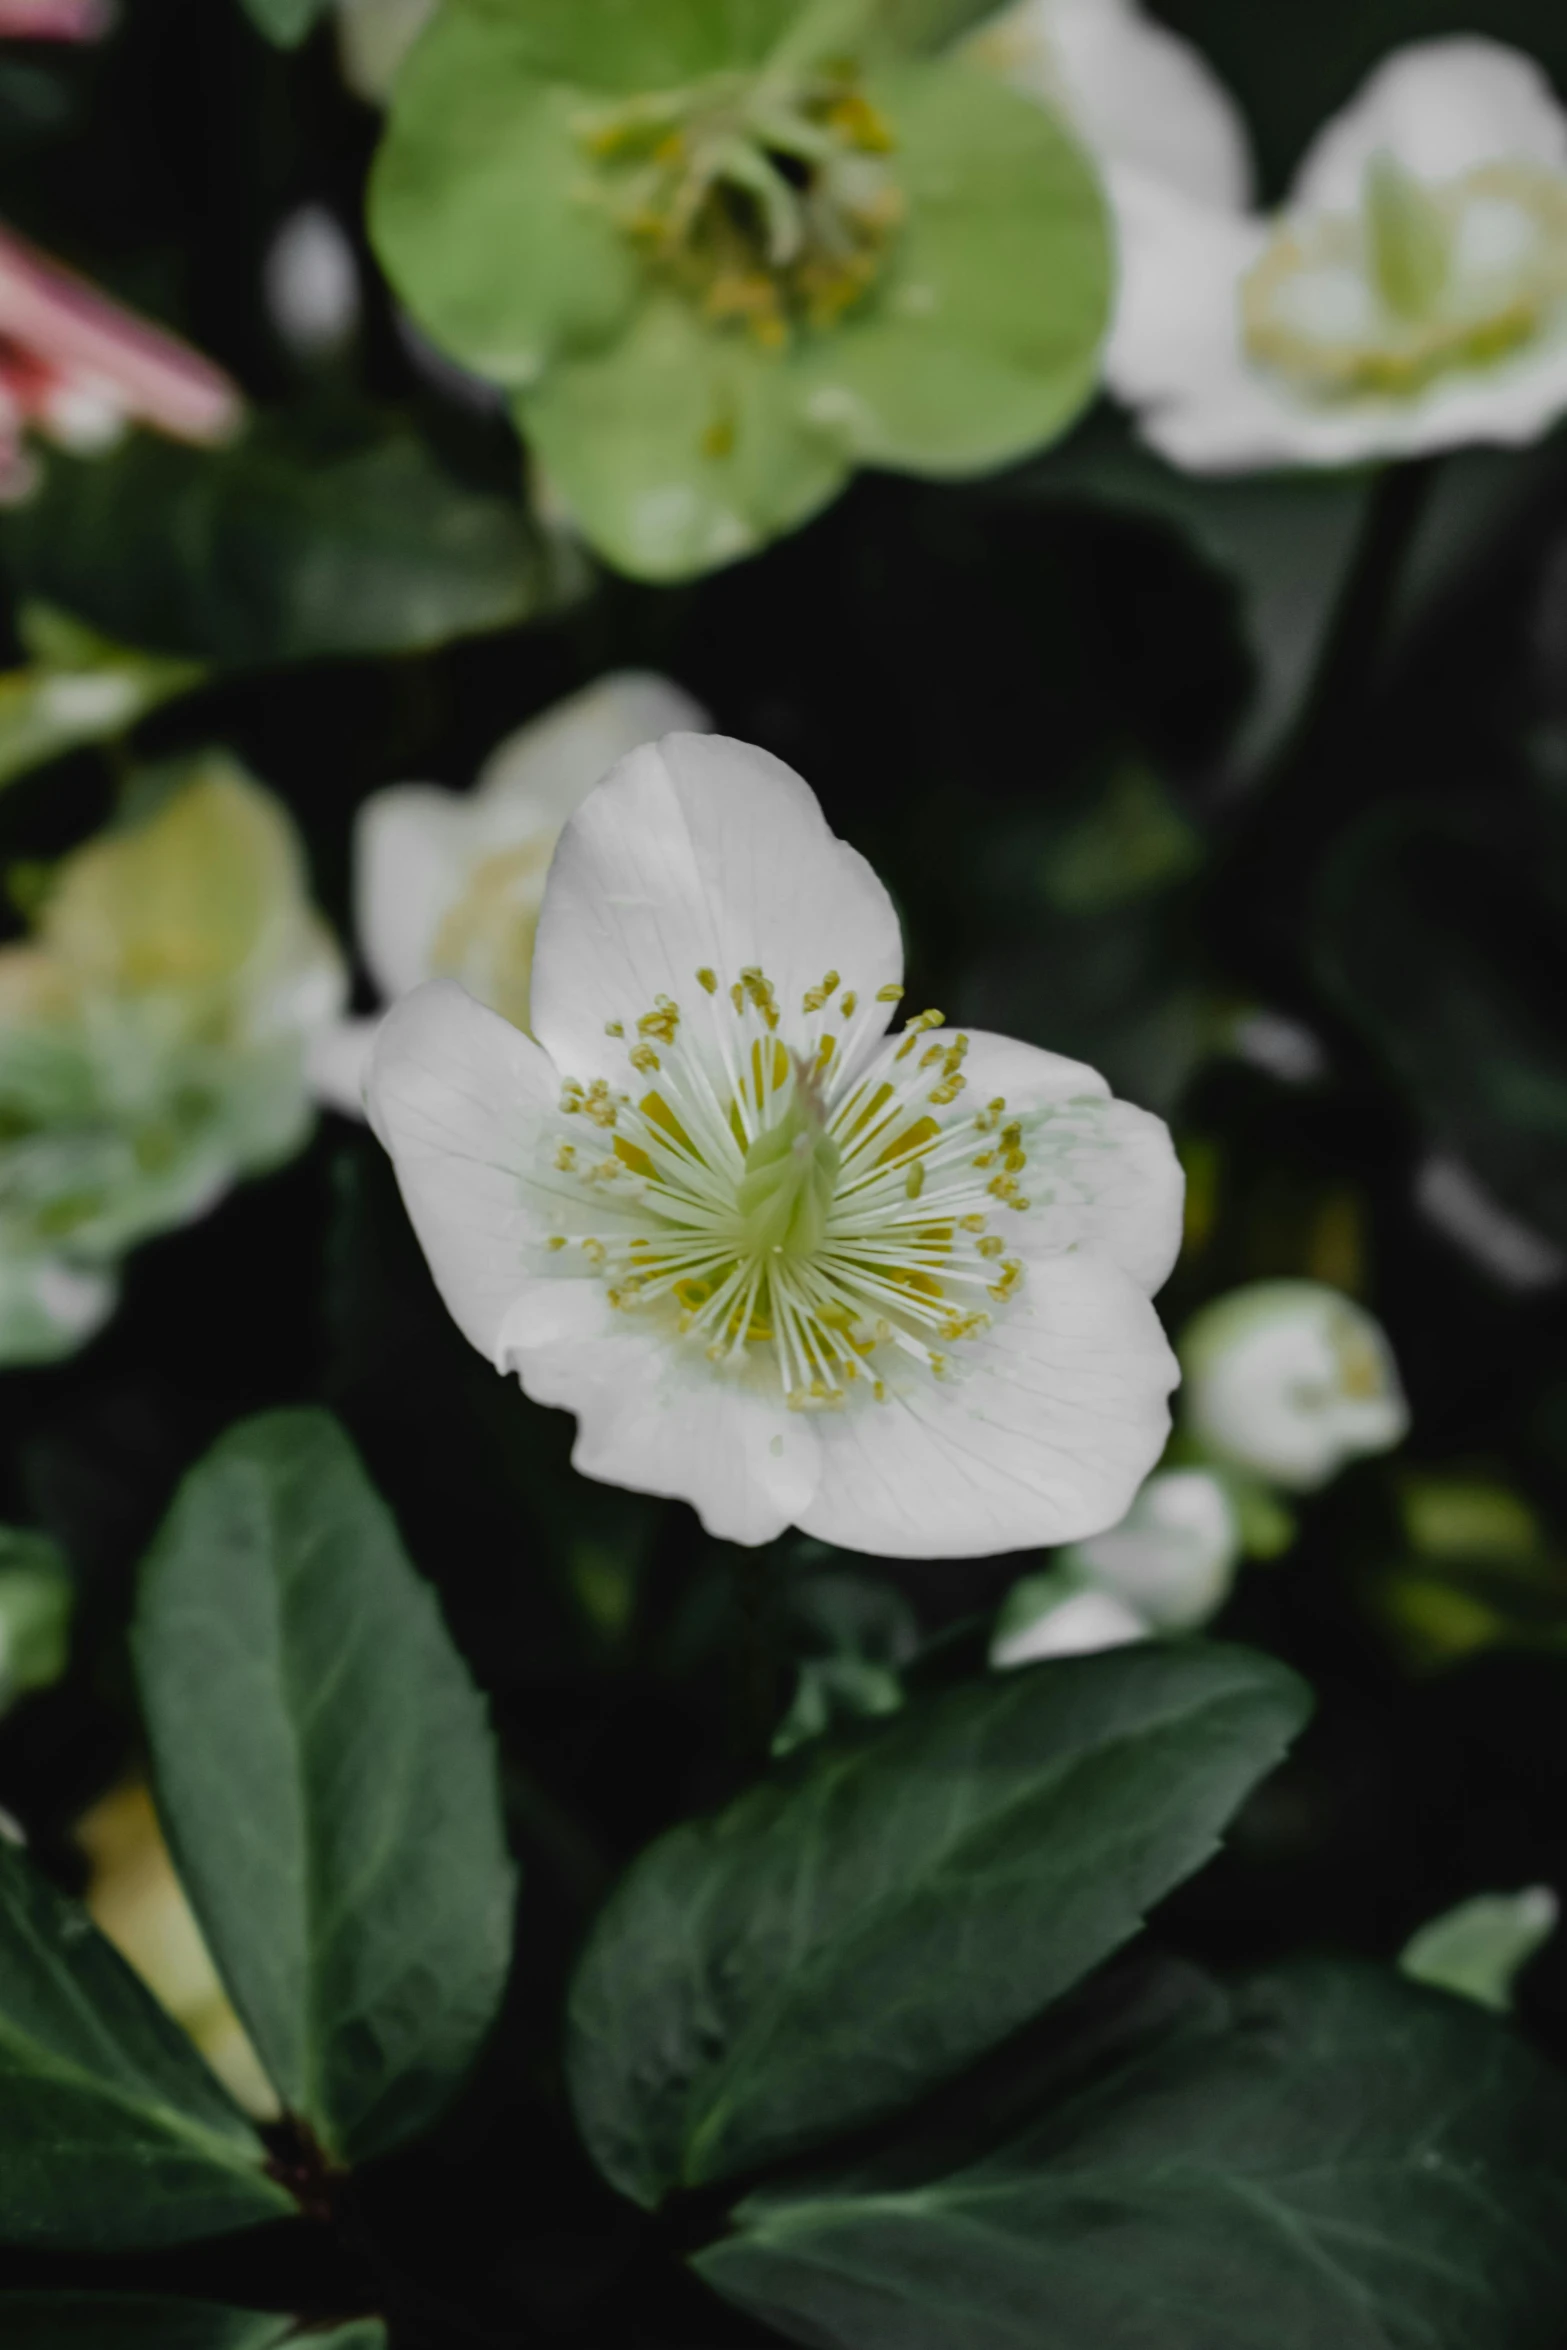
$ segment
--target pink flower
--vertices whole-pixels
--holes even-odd
[[[14,502],[28,493],[37,477],[23,445],[24,430],[33,426],[63,447],[86,452],[112,444],[128,421],[142,422],[176,438],[199,443],[221,442],[237,427],[242,411],[240,395],[228,376],[184,343],[148,324],[0,226],[0,502]]]
[[[0,37],[69,42],[95,40],[108,28],[112,12],[106,0],[0,0]]]

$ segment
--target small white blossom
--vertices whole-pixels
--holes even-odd
[[[1128,166],[1199,200],[1234,210],[1246,206],[1253,186],[1249,143],[1239,112],[1215,74],[1194,46],[1148,16],[1134,0],[1018,0],[969,37],[964,54],[1064,114],[1094,155],[1109,166]]]
[[[1140,1642],[1150,1635],[1145,1618],[1111,1592],[1078,1581],[1073,1575],[1056,1570],[1026,1580],[1010,1594],[990,1652],[990,1663],[1001,1670],[1054,1658],[1086,1654]]]
[[[1258,1282],[1231,1293],[1198,1313],[1182,1334],[1183,1420],[1189,1433],[1211,1457],[1292,1491],[1311,1491],[1324,1485],[1354,1458],[1390,1449],[1407,1433],[1408,1413],[1392,1353],[1380,1326],[1363,1308],[1330,1287],[1307,1281]]]
[[[327,359],[344,350],[358,329],[362,306],[358,265],[349,238],[335,216],[322,204],[307,204],[296,209],[281,224],[267,252],[263,268],[263,287],[268,313],[281,338],[301,360]]]
[[[1122,249],[1122,294],[1106,367],[1113,390],[1138,412],[1147,439],[1181,466],[1219,472],[1289,465],[1343,466],[1481,442],[1516,445],[1536,440],[1567,407],[1567,116],[1535,62],[1488,38],[1455,36],[1397,50],[1313,142],[1277,219],[1194,197],[1136,171],[1113,175]]]
[[[485,762],[471,793],[461,794],[424,784],[399,784],[369,795],[358,812],[353,847],[355,921],[363,960],[382,999],[390,1003],[432,977],[455,977],[479,1000],[525,1029],[535,932],[549,866],[562,826],[593,786],[630,750],[669,731],[705,729],[708,715],[678,687],[653,673],[623,672],[607,676],[506,737]],[[350,1115],[362,1115],[364,1082],[379,1017],[343,1020],[322,1031],[312,1047],[309,1075],[319,1098]]]
[[[1068,1548],[1063,1561],[1136,1611],[1149,1628],[1162,1631],[1188,1630],[1208,1620],[1227,1598],[1243,1546],[1238,1514],[1222,1480],[1206,1468],[1177,1468],[1160,1471],[1148,1479],[1120,1525]]]
[[[801,779],[762,751],[718,738],[677,734],[626,757],[566,825],[549,875],[532,974],[531,1039],[448,980],[429,983],[393,1009],[376,1044],[367,1099],[443,1297],[470,1342],[537,1399],[577,1413],[576,1466],[606,1481],[692,1501],[713,1534],[754,1545],[794,1524],[820,1539],[887,1556],[973,1556],[1077,1539],[1118,1521],[1164,1444],[1175,1365],[1150,1302],[1178,1249],[1182,1181],[1165,1129],[1078,1064],[998,1036],[955,1032],[933,1011],[887,1033],[902,991],[900,931],[890,898],[861,856],[834,837]]]

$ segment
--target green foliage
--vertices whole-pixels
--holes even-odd
[[[127,2295],[0,2293],[0,2327],[10,2350],[278,2350],[299,2339],[293,2319],[200,2302]],[[310,2350],[384,2350],[386,2332],[379,2322],[367,2320],[309,2333]]]
[[[739,2206],[733,2234],[697,2256],[697,2269],[724,2295],[800,2342],[861,2350],[1006,2350],[1048,2340],[1052,2350],[1253,2350],[1550,2350],[1567,2319],[1567,2285],[1557,2247],[1567,2212],[1567,2089],[1484,2015],[1370,1969],[1324,1962],[1265,1974],[1229,1992],[1193,1987],[1159,2030],[1132,2033],[1023,2113],[1015,2109],[986,2149],[926,2170],[918,2143],[846,2175],[763,2189]]]
[[[21,1857],[0,1842],[0,2121],[6,2153],[0,2168],[0,2242],[99,2251],[174,2243],[255,2225],[292,2211],[291,2199],[265,2175],[265,2152],[247,2121],[181,2033],[74,1904],[64,1899]]]
[[[281,2097],[335,2159],[357,2161],[401,2143],[449,2102],[493,2019],[508,1970],[513,1896],[485,1709],[447,1636],[434,1597],[410,1567],[392,1520],[337,1426],[322,1413],[273,1413],[234,1428],[188,1477],[147,1560],[133,1641],[163,1817],[180,1872],[236,2007]]]
[[[303,41],[326,11],[330,0],[243,0],[246,12],[261,33],[278,47],[293,48]]]
[[[1291,1675],[1256,1655],[1193,1646],[1088,1658],[960,1688],[829,1749],[812,1745],[714,1821],[674,1829],[641,1858],[611,1900],[586,1951],[571,1998],[569,2061],[578,2123],[599,2166],[622,2190],[651,2205],[671,2189],[727,2178],[872,2120],[950,2075],[1041,2010],[1136,1932],[1147,1909],[1212,1853],[1225,1821],[1302,1721],[1305,1694]]]
[[[1334,853],[1317,902],[1317,952],[1324,979],[1387,1064],[1434,1137],[1459,1153],[1508,1205],[1558,1242],[1567,1240],[1567,1054],[1559,1012],[1567,986],[1561,907],[1536,870],[1527,872],[1496,853],[1480,820],[1409,805],[1384,808],[1351,829]]]
[[[1560,1908],[1552,1890],[1537,1885],[1513,1894],[1478,1895],[1426,1924],[1411,1938],[1400,1958],[1401,1971],[1412,1980],[1455,1992],[1501,2013],[1511,2007],[1514,1978],[1552,1937]]]
[[[1107,314],[1109,265],[1101,199],[1086,161],[1049,113],[976,72],[901,52],[926,46],[938,28],[930,9],[691,8],[688,0],[650,0],[634,14],[612,0],[508,10],[452,0],[404,68],[372,184],[371,224],[387,271],[430,332],[461,361],[512,391],[517,421],[585,533],[616,565],[644,579],[682,579],[752,551],[820,509],[861,463],[950,477],[991,469],[1053,438],[1086,402]],[[721,274],[710,296],[641,248],[610,166],[628,101],[702,115],[766,66],[774,106],[793,72],[841,55],[871,65],[860,94],[887,164],[896,222],[863,290],[792,326],[773,305],[786,237],[749,272]],[[722,308],[731,295],[768,313],[755,329]],[[761,132],[753,173],[773,172]]]
[[[418,651],[457,636],[505,627],[553,609],[573,591],[573,570],[513,504],[463,486],[406,430],[321,434],[282,421],[257,424],[231,448],[209,452],[140,436],[106,459],[52,458],[41,491],[27,504],[0,515],[0,565],[22,593],[56,602],[119,640],[198,661],[245,667],[318,657]]]
[[[75,1589],[61,1549],[45,1536],[0,1526],[0,1714],[21,1694],[50,1685],[65,1670]]]
[[[0,675],[0,786],[74,747],[121,737],[152,710],[198,683],[205,672],[199,664],[147,655],[104,638],[45,605],[24,606],[16,623],[29,657],[29,666]]]

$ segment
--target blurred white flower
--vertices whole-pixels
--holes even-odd
[[[1135,0],[1018,0],[968,38],[963,53],[1026,93],[1059,108],[1102,164],[1131,167],[1208,204],[1239,210],[1251,200],[1252,170],[1248,139],[1239,111],[1212,70],[1194,46],[1146,15]]]
[[[1407,1433],[1408,1414],[1395,1362],[1382,1329],[1366,1311],[1338,1291],[1310,1281],[1278,1281],[1248,1284],[1199,1311],[1181,1335],[1184,1428],[1211,1457],[1294,1492],[1322,1487],[1355,1457],[1390,1449]]]
[[[189,2036],[241,2106],[258,2120],[276,2120],[280,2104],[228,1999],[174,1869],[146,1788],[134,1782],[101,1799],[78,1823],[74,1834],[91,1867],[85,1903],[95,1924]]]
[[[534,936],[549,866],[562,826],[588,793],[627,752],[669,731],[705,731],[709,717],[682,689],[652,673],[622,672],[609,675],[508,736],[491,754],[467,795],[421,784],[396,785],[370,795],[359,809],[353,842],[355,922],[362,956],[378,992],[389,1003],[432,977],[453,977],[481,1002],[526,1029]],[[319,1098],[350,1115],[362,1115],[364,1081],[379,1019],[337,1021],[312,1042],[309,1074]]]
[[[280,805],[227,760],[209,755],[137,815],[72,852],[57,867],[29,938],[0,948],[0,1363],[50,1359],[83,1344],[113,1307],[118,1260],[133,1243],[204,1213],[241,1174],[274,1165],[306,1139],[312,1111],[304,1070],[307,1037],[339,1012],[347,980],[333,939],[309,904],[298,843]]]
[[[263,263],[263,291],[268,313],[282,341],[302,360],[329,358],[343,350],[357,330],[362,306],[358,265],[349,238],[335,216],[321,204],[307,204],[290,213],[276,232]]]
[[[990,1664],[997,1669],[1007,1669],[1048,1659],[1090,1653],[1142,1641],[1150,1635],[1146,1619],[1112,1593],[1081,1581],[1073,1572],[1056,1569],[1028,1578],[1014,1588],[1003,1608],[990,1651]]]
[[[1483,442],[1517,445],[1537,439],[1567,406],[1567,117],[1534,61],[1486,37],[1452,37],[1414,44],[1392,54],[1310,147],[1280,217],[1269,221],[1131,173],[1116,180],[1123,286],[1106,368],[1112,389],[1138,412],[1147,439],[1178,464],[1204,472],[1292,465],[1341,466]]]
[[[529,1037],[447,980],[424,986],[392,1010],[375,1048],[367,1099],[443,1297],[470,1342],[537,1399],[578,1413],[575,1465],[590,1476],[692,1501],[712,1534],[755,1545],[795,1524],[826,1541],[887,1556],[974,1556],[1075,1539],[1119,1520],[1165,1441],[1175,1366],[1150,1301],[1178,1250],[1182,1183],[1166,1130],[1081,1066],[999,1036],[954,1034],[933,1011],[888,1037],[903,966],[897,914],[870,866],[830,832],[813,794],[787,767],[751,746],[687,733],[631,753],[582,805],[561,834],[539,922]]]
[[[1147,1626],[1160,1631],[1188,1630],[1210,1619],[1227,1597],[1243,1547],[1238,1514],[1221,1478],[1204,1468],[1175,1468],[1156,1472],[1142,1487],[1126,1517],[1116,1527],[1066,1549],[1062,1561],[1136,1611]]]
[[[0,227],[0,505],[29,495],[38,477],[23,441],[29,427],[65,448],[89,455],[111,445],[129,422],[140,422],[177,438],[199,443],[221,442],[237,430],[243,411],[238,390],[220,370],[188,346],[139,318],[8,231]]]

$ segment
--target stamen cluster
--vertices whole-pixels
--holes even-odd
[[[948,1377],[953,1348],[985,1331],[1025,1277],[993,1219],[1026,1212],[1024,1130],[999,1096],[976,1113],[955,1107],[966,1089],[967,1036],[933,1037],[943,1015],[923,1012],[896,1035],[872,1042],[876,1006],[898,1000],[903,990],[889,985],[868,1004],[833,971],[804,993],[798,1017],[785,1021],[774,986],[758,967],[745,967],[727,985],[708,967],[693,975],[718,1017],[687,1024],[674,1000],[662,996],[632,1024],[612,1022],[609,1033],[624,1040],[631,1085],[619,1092],[604,1079],[564,1086],[552,1177],[572,1228],[550,1238],[552,1252],[574,1251],[622,1312],[660,1319],[674,1339],[702,1349],[712,1364],[777,1387],[795,1410],[842,1408],[856,1391],[885,1402],[890,1384],[908,1372]]]
[[[706,318],[741,323],[764,348],[783,348],[797,327],[826,328],[860,300],[874,282],[906,206],[885,160],[895,144],[889,124],[865,96],[854,67],[839,63],[793,72],[775,68],[759,76],[717,75],[685,90],[644,95],[583,120],[579,135],[607,175],[614,215],[652,264],[697,301]]]
[[[1439,187],[1422,183],[1387,154],[1378,154],[1366,169],[1360,210],[1285,224],[1241,288],[1245,346],[1253,359],[1317,400],[1369,395],[1412,396],[1452,370],[1484,367],[1532,343],[1557,322],[1567,295],[1567,180],[1541,167],[1519,163],[1485,165]]]

